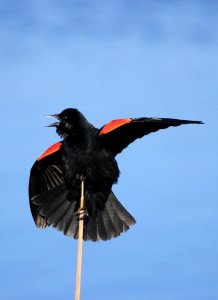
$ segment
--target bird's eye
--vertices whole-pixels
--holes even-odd
[[[66,120],[68,119],[67,116],[64,116],[63,119]]]

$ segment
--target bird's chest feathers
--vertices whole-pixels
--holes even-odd
[[[114,158],[109,156],[105,151],[92,142],[87,143],[83,143],[79,144],[69,144],[65,146],[63,159],[64,163],[65,177],[69,183],[74,181],[77,175],[82,175],[86,177],[87,181],[94,185],[100,184],[106,181],[111,184],[117,181],[119,174],[118,166]]]

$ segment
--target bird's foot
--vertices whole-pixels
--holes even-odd
[[[88,210],[85,208],[79,208],[77,212],[75,214],[78,218],[77,217],[78,222],[80,220],[85,220],[88,216]]]
[[[81,181],[85,181],[86,177],[83,175],[77,174],[76,177],[76,179]]]

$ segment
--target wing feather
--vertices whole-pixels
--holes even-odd
[[[40,209],[39,204],[35,203],[37,196],[41,195],[58,187],[64,182],[64,179],[62,171],[62,156],[61,158],[62,149],[61,147],[62,143],[58,142],[52,146],[41,155],[36,161],[32,167],[30,172],[29,187],[29,195],[30,207],[33,218],[37,227],[43,228],[48,225],[45,217],[40,213]]]
[[[115,156],[119,153],[131,143],[137,139],[143,137],[143,136],[157,131],[161,129],[165,129],[172,126],[174,127],[179,126],[185,124],[204,124],[200,121],[182,120],[178,119],[162,118],[137,118],[133,119],[128,119],[123,119],[115,120],[105,125],[99,130],[99,134],[100,140],[103,146]]]

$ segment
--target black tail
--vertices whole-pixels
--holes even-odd
[[[133,226],[136,222],[135,220],[116,198],[112,191],[106,202],[103,210],[98,210],[96,218],[89,218],[84,228],[84,240],[90,240],[94,241],[101,240],[108,240],[114,237],[118,236],[123,232],[127,231],[132,224]]]
[[[72,200],[72,196],[66,188],[65,184],[61,184],[59,187],[47,192],[41,194],[32,199],[33,204],[38,210],[39,215],[44,219],[47,225],[51,225],[64,233],[65,235],[72,236],[76,239],[78,238],[78,215],[76,214],[78,205],[79,204]],[[123,232],[127,231],[131,225],[135,224],[135,220],[122,205],[117,199],[113,193],[111,192],[103,208],[102,209],[98,209],[95,217],[88,216],[87,220],[84,223],[84,240],[87,241],[108,240],[119,235]]]

